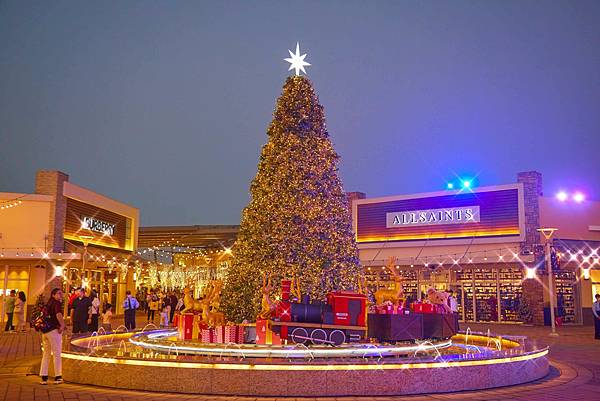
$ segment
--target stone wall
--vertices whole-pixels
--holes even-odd
[[[517,179],[518,183],[522,183],[524,191],[525,231],[525,240],[522,244],[522,250],[534,253],[534,262],[529,267],[543,266],[544,260],[544,256],[535,251],[537,245],[541,244],[540,234],[537,230],[540,226],[540,216],[539,197],[543,195],[542,190],[542,176],[540,172],[533,171],[519,173]],[[527,298],[532,308],[533,320],[532,324],[539,325],[544,325],[543,312],[543,286],[539,279],[528,279],[523,281],[523,296]]]
[[[66,210],[67,206],[66,199],[63,194],[63,184],[70,179],[68,175],[59,171],[51,171],[39,170],[36,175],[36,183],[35,194],[51,195],[53,199],[50,210],[48,234],[48,247],[47,252],[64,252],[64,239],[63,235],[66,217]],[[54,269],[51,265],[46,268],[46,280],[47,284],[44,290],[44,295],[47,300],[51,290],[56,287],[62,287],[62,278],[54,276]]]

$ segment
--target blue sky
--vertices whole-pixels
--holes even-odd
[[[340,171],[346,191],[362,191],[372,196],[443,190],[446,180],[456,175],[478,175],[479,186],[514,182],[518,171],[537,170],[544,174],[544,191],[550,195],[559,189],[582,190],[594,198],[600,198],[600,50],[600,2],[452,1],[203,2],[192,1],[50,2],[1,1],[0,14],[0,191],[33,192],[36,169],[59,169],[69,173],[73,182],[141,208],[143,225],[238,224],[256,168],[274,106],[288,72],[285,58],[298,40],[312,66],[307,69],[326,112],[329,132],[341,159]]]

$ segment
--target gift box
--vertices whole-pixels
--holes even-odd
[[[414,312],[419,313],[436,313],[436,310],[435,305],[428,303],[413,303],[412,305],[411,303],[411,308]]]
[[[263,320],[259,319],[256,323],[256,344],[281,345],[281,338],[278,334],[273,332],[271,328],[271,322],[268,320]]]
[[[244,341],[244,330],[242,326],[234,325],[225,326],[224,339],[224,343],[235,343],[242,344]]]
[[[215,342],[215,330],[211,328],[206,328],[201,330],[201,338],[202,342],[208,343],[212,343]]]
[[[214,342],[218,343],[222,343],[221,344],[225,342],[225,326],[218,326],[214,329],[215,331],[215,340]]]
[[[193,339],[194,329],[194,321],[195,315],[190,313],[186,313],[179,316],[178,322],[178,338],[181,340],[189,340]]]

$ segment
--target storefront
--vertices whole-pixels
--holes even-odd
[[[544,242],[537,230],[550,224],[559,228],[556,234],[554,254],[558,255],[560,239],[569,237],[573,232],[560,231],[561,225],[546,216],[551,213],[553,199],[541,197],[541,174],[534,172],[520,173],[516,184],[480,188],[470,191],[450,191],[369,199],[355,194],[352,201],[353,221],[361,262],[365,268],[370,291],[391,287],[400,275],[404,294],[411,300],[421,299],[429,287],[454,291],[462,320],[467,321],[517,323],[522,321],[543,325],[545,312],[548,321],[549,301],[548,282],[544,261]],[[588,323],[586,308],[590,308],[591,283],[582,282],[581,264],[567,263],[559,257],[553,257],[555,297],[557,313],[563,323]],[[600,222],[600,217],[588,214],[580,217],[590,225]],[[598,202],[589,202],[592,208],[600,209]],[[577,238],[586,238],[580,230]]]
[[[28,311],[41,293],[47,299],[52,288],[61,287],[67,292],[72,288],[81,286],[97,291],[102,301],[117,304],[117,313],[121,312],[118,300],[123,299],[126,289],[135,290],[132,266],[137,262],[134,253],[136,248],[139,213],[137,209],[69,182],[66,174],[56,171],[38,171],[36,178],[36,194],[0,193],[0,295],[3,299],[13,289],[26,292]],[[5,319],[4,309],[1,318]]]

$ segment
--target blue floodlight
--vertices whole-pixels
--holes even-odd
[[[454,184],[452,182],[448,182],[447,185],[447,189],[452,190],[450,189],[454,189]]]
[[[462,183],[462,188],[465,189],[470,189],[472,185],[472,182],[469,180],[463,180]]]

